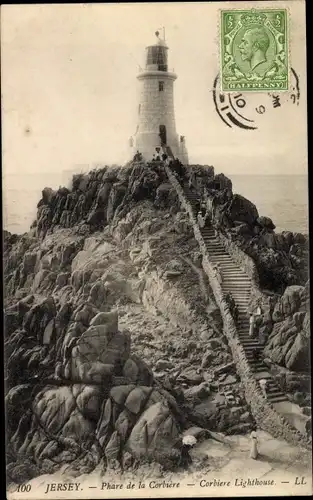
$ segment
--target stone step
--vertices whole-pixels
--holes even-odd
[[[274,397],[284,395],[284,393],[277,387],[271,386],[270,388],[267,384],[266,389],[267,394]]]
[[[216,249],[218,248],[226,253],[224,247],[215,239],[210,236],[205,234],[205,235],[202,234],[203,239],[209,248]]]
[[[231,288],[233,287],[238,290],[241,289],[244,291],[250,284],[245,278],[238,278],[235,280],[232,278],[227,278],[223,276],[223,271],[222,273],[223,285],[225,285],[225,287]]]
[[[238,270],[234,271],[233,270],[231,271],[230,272],[229,267],[226,266],[229,265],[225,262],[223,262],[220,267],[221,267],[222,271],[230,277],[242,276],[242,277],[246,278],[246,275],[243,274],[239,271]],[[250,284],[251,286],[251,282],[250,280]]]
[[[225,268],[221,267],[222,274],[225,281],[240,281],[245,280],[247,286],[251,287],[251,281],[246,275],[238,273],[238,272],[231,273],[227,270]]]
[[[223,253],[219,255],[214,253],[215,252],[210,251],[210,249],[208,249],[208,252],[211,258],[215,258],[214,259],[216,262],[219,258],[225,264],[231,264],[232,262],[230,256],[223,254]]]
[[[260,370],[258,371],[264,371],[264,367],[263,363],[255,363],[249,362],[249,366],[250,366],[252,370],[256,371]]]
[[[244,349],[247,355],[251,356],[253,351],[253,350],[257,349],[258,351],[262,351],[263,346],[260,345],[255,347],[256,346],[252,346],[248,345],[249,346],[244,346]]]
[[[258,345],[260,345],[258,341],[255,341],[254,343],[250,341],[245,338],[243,338],[239,336],[239,339],[241,343],[243,348],[245,348],[245,346],[258,347],[260,346]]]
[[[235,273],[230,275],[225,276],[223,272],[224,279],[230,284],[233,283],[237,284],[238,283],[242,284],[251,285],[251,280],[247,277],[244,275],[240,275],[239,273]]]
[[[269,384],[271,382],[275,383],[275,381],[273,379],[271,374],[267,373],[266,374],[258,379],[257,377],[256,380],[260,380],[262,378],[266,379]]]
[[[224,270],[221,266],[221,270],[225,284],[226,284],[229,286],[233,285],[231,284],[239,285],[243,286],[243,285],[251,289],[251,281],[244,276],[238,275],[238,274],[229,276],[231,275],[225,276],[224,274]]]
[[[276,397],[269,397],[268,400],[272,403],[276,403],[285,401],[289,401],[287,396],[282,394],[282,396]]]
[[[268,371],[267,367],[265,370],[264,366],[263,364],[263,366],[253,367],[255,366],[251,367],[253,372],[255,373]]]
[[[244,348],[244,351],[248,360],[254,360],[253,352],[257,350],[258,352],[262,353],[262,348],[258,346],[249,346],[248,348]]]
[[[273,381],[266,379],[267,380],[266,391],[270,394],[274,395],[275,394],[284,394],[284,393],[281,389],[281,388],[277,386],[278,385],[274,383],[276,382],[270,383]]]
[[[225,268],[224,270],[226,275],[231,277],[236,276],[241,276],[246,278],[250,281],[251,281],[247,274],[240,270],[231,269]]]
[[[240,293],[241,292],[246,292],[244,291],[248,288],[250,291],[251,289],[250,283],[246,283],[245,281],[240,281],[242,280],[235,281],[223,280],[224,286],[223,288],[233,289],[231,288],[234,287],[235,291]]]
[[[227,259],[230,259],[223,254],[221,252],[220,254],[216,253],[213,253],[209,248],[208,250],[209,260],[214,260],[215,265],[216,263],[221,265],[224,264],[228,264],[229,260]]]
[[[231,278],[241,277],[245,279],[249,282],[251,283],[251,280],[247,274],[243,272],[243,271],[239,269],[235,269],[228,267],[228,262],[225,262],[223,266],[223,271]]]
[[[212,257],[216,258],[221,258],[226,263],[225,259],[227,259],[227,263],[230,263],[230,257],[226,255],[225,254],[223,251],[219,250],[214,250],[206,245],[206,247],[208,254]]]
[[[237,275],[225,275],[224,270],[225,269],[221,268],[221,272],[225,285],[231,286],[233,284],[244,286],[248,289],[250,290],[252,288],[251,285],[251,281],[246,278],[245,276]]]
[[[231,286],[232,284],[243,285],[250,289],[251,289],[251,281],[249,280],[244,276],[237,275],[225,276],[224,273],[225,270],[221,266],[221,271],[226,285],[226,282],[228,286]]]

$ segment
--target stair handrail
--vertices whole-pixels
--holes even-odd
[[[269,432],[275,437],[282,437],[293,444],[300,445],[311,450],[310,444],[306,436],[296,429],[291,426],[284,417],[277,412],[273,406],[264,395],[252,371],[240,340],[235,322],[225,298],[221,285],[216,277],[209,259],[209,254],[196,219],[190,204],[186,199],[180,183],[165,164],[165,169],[169,179],[176,191],[182,206],[189,215],[193,228],[195,237],[198,242],[203,257],[202,262],[202,266],[207,276],[217,304],[219,307],[223,321],[223,330],[228,341],[237,370],[244,387],[245,396],[256,422],[260,427]]]

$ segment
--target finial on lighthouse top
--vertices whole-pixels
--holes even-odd
[[[163,26],[163,38],[164,39],[160,38],[160,33],[158,29],[155,33],[155,34],[158,40],[158,45],[161,45],[166,47],[165,36],[165,29]]]

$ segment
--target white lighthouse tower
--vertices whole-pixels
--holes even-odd
[[[138,121],[136,133],[131,140],[132,153],[140,152],[146,161],[151,161],[154,155],[165,153],[179,159],[184,165],[188,164],[188,156],[184,136],[179,136],[176,131],[173,88],[177,75],[168,69],[168,49],[163,36],[162,40],[158,31],[155,34],[157,38],[155,43],[146,47],[146,61],[145,68],[141,70],[137,77],[139,81],[140,89],[138,109]]]

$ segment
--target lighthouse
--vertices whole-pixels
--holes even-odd
[[[139,90],[138,117],[136,133],[130,140],[130,145],[134,155],[138,150],[146,161],[152,161],[153,155],[161,157],[163,153],[178,159],[184,164],[188,164],[188,156],[185,141],[185,137],[177,134],[176,129],[174,103],[174,83],[177,77],[173,70],[169,70],[168,63],[168,47],[165,41],[165,37],[161,38],[157,30],[155,43],[146,47],[145,68],[141,69],[137,77],[139,84]]]

